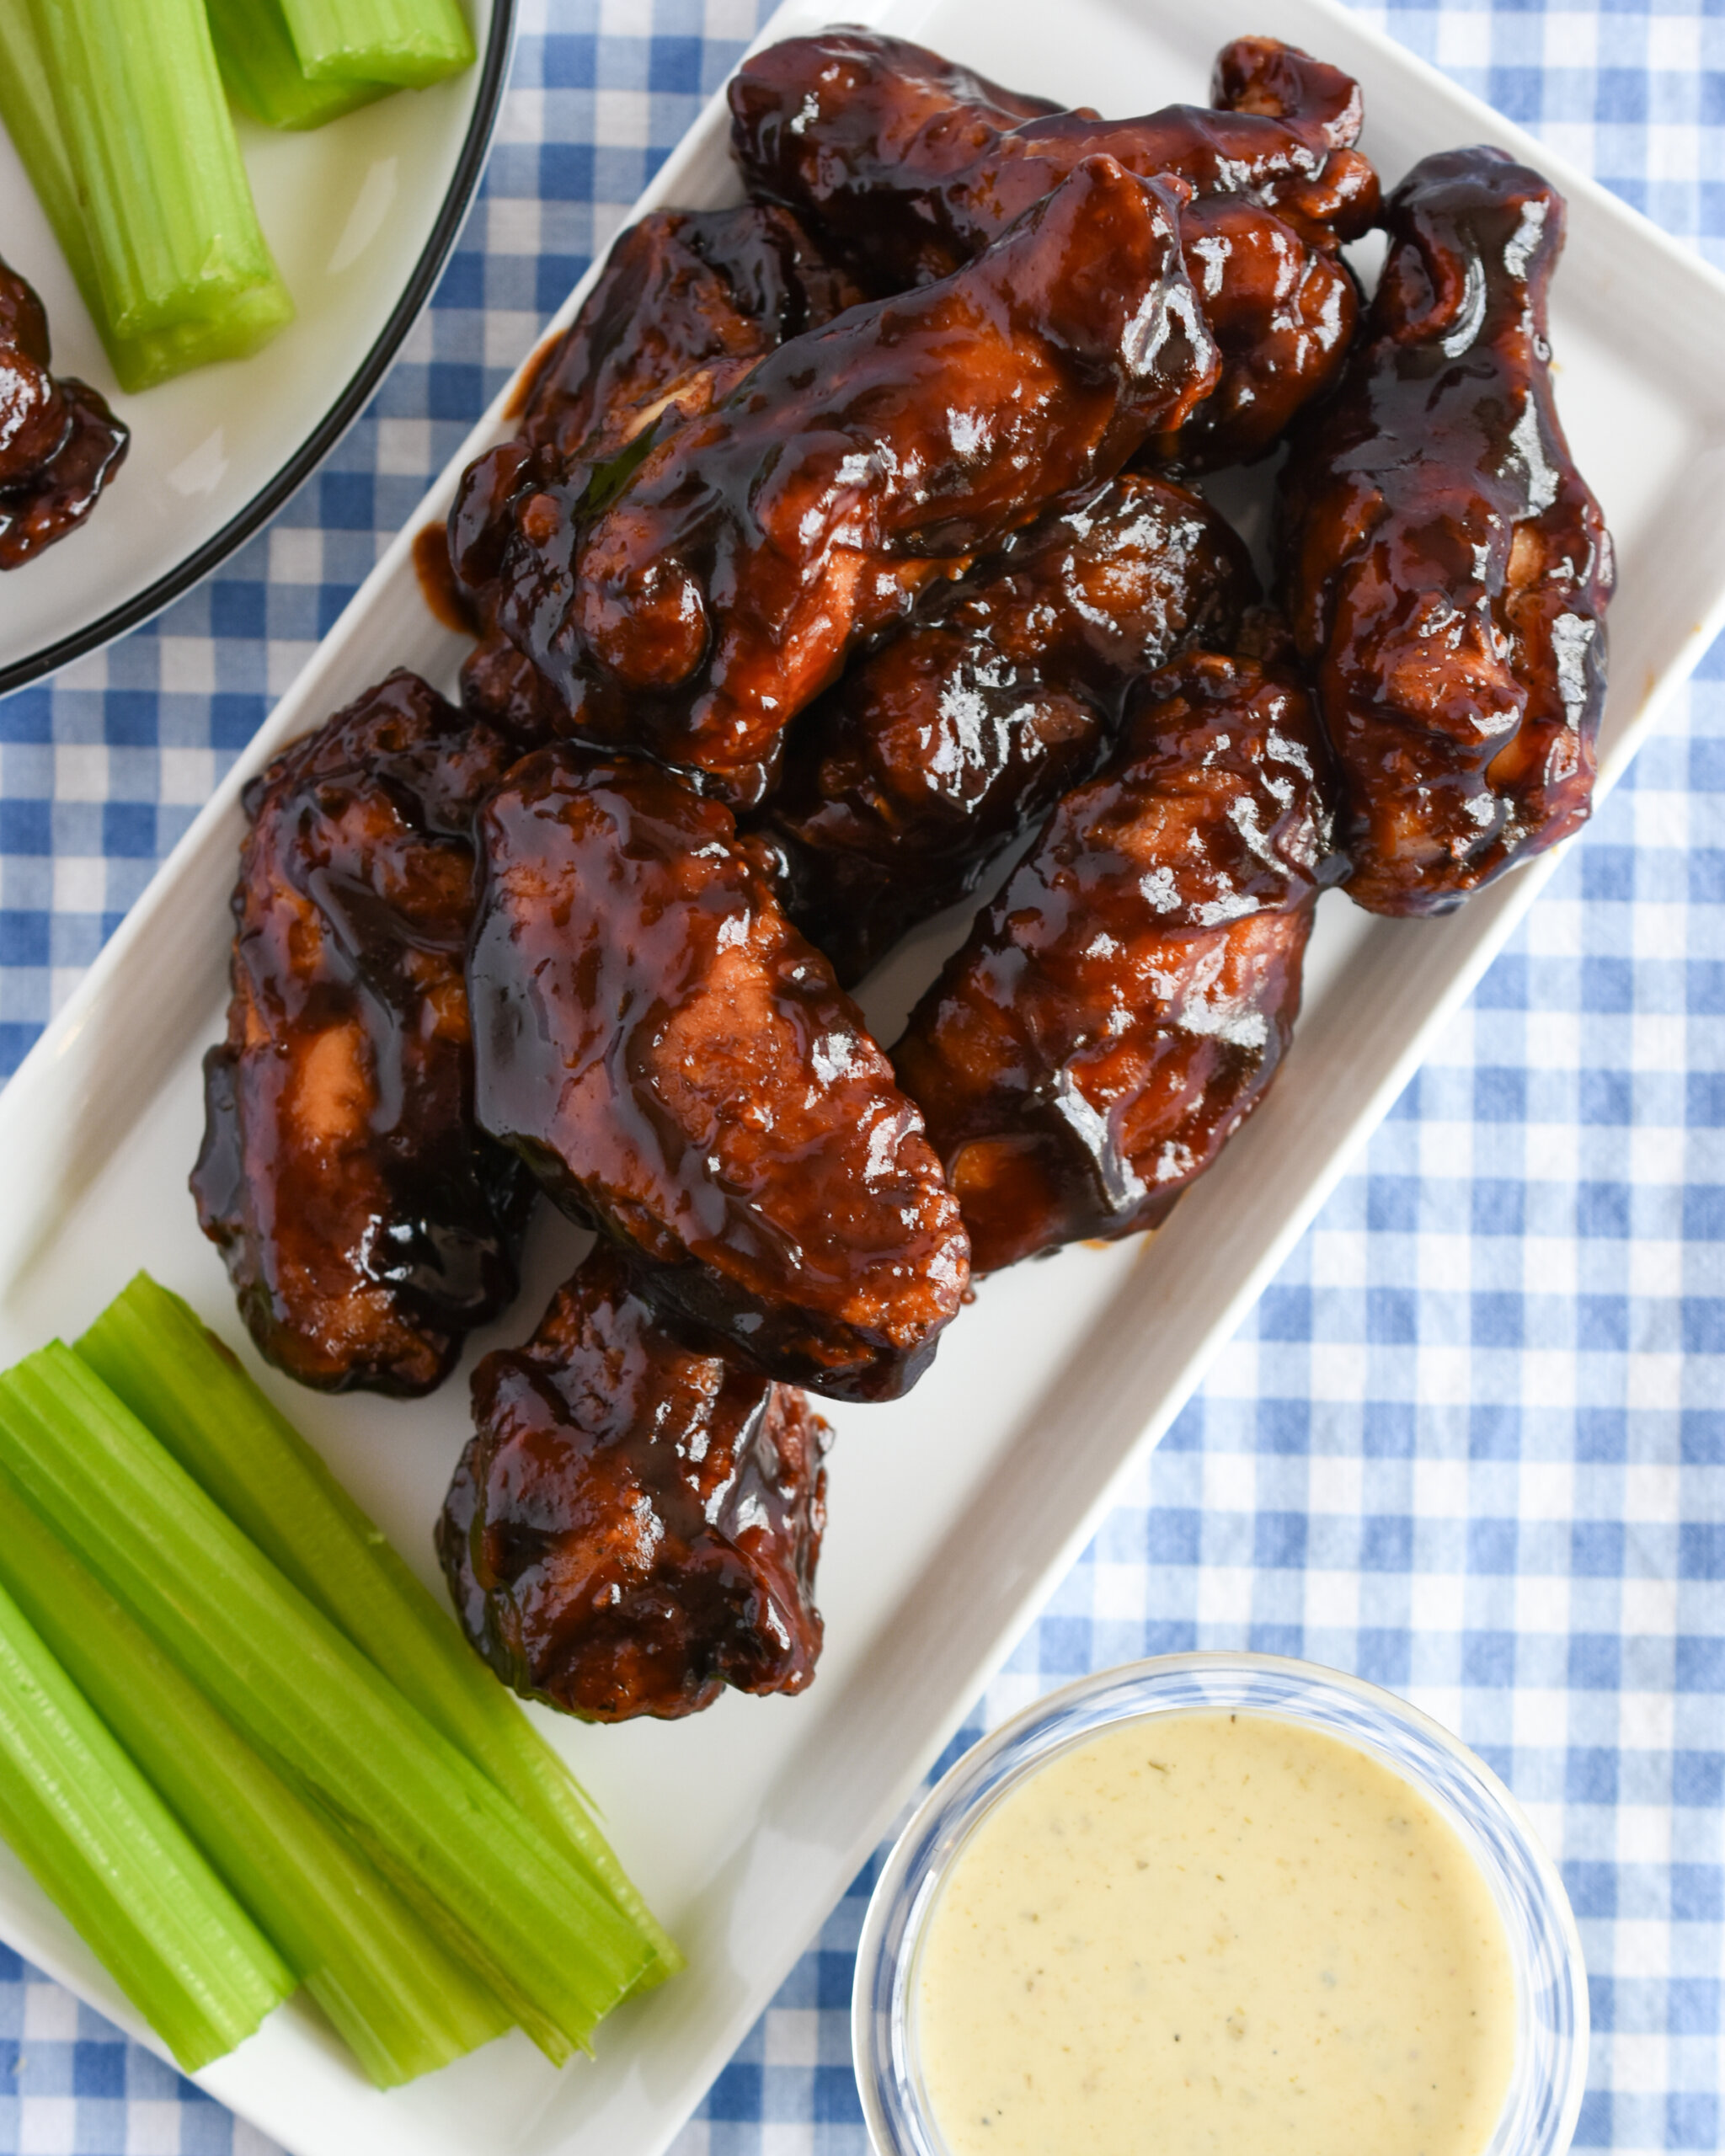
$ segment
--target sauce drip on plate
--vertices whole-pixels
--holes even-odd
[[[929,1919],[915,1977],[917,2049],[928,2099],[953,2156],[1081,2149],[1087,2155],[1324,2156],[1369,2148],[1374,2156],[1477,2156],[1487,2146],[1509,2085],[1515,2039],[1515,1987],[1503,1924],[1486,1881],[1439,1807],[1376,1759],[1322,1732],[1269,1716],[1208,1712],[1154,1716],[1120,1725],[1057,1758],[996,1806],[959,1855]]]

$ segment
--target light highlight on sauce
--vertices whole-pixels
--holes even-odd
[[[995,1807],[960,1854],[928,1919],[914,1977],[916,2045],[927,2097],[953,2156],[1480,2156],[1503,2109],[1514,2053],[1514,1981],[1502,1922],[1487,1883],[1449,1822],[1415,1788],[1368,1755],[1314,1730],[1265,1716],[1193,1713],[1124,1722],[1052,1762]]]

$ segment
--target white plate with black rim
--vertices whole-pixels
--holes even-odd
[[[799,1699],[727,1696],[690,1721],[589,1727],[540,1713],[597,1803],[622,1860],[688,1954],[687,1971],[603,2024],[592,2057],[554,2072],[517,2031],[412,2087],[377,2095],[303,2004],[290,2002],[200,2084],[301,2156],[658,2156],[683,2122],[1100,1518],[1120,1480],[1166,1428],[1462,998],[1520,921],[1562,855],[1548,854],[1437,921],[1375,920],[1332,891],[1320,903],[1295,1047],[1262,1108],[1154,1238],[1064,1251],[985,1279],[915,1391],[888,1406],[830,1406],[837,1436],[818,1589],[826,1640],[815,1684]],[[220,1258],[199,1234],[184,1183],[202,1127],[200,1054],[222,1031],[242,786],[274,753],[398,664],[451,688],[465,643],[430,612],[414,571],[413,533],[447,511],[462,463],[507,433],[505,391],[393,545],[0,1099],[0,1364],[84,1326],[140,1265],[181,1293],[225,1335],[427,1582],[436,1582],[430,1530],[471,1422],[463,1375],[419,1402],[310,1395],[257,1363],[238,1324]],[[1620,547],[1600,783],[1612,783],[1725,618],[1725,282],[1621,203],[1331,0],[789,0],[766,35],[808,31],[836,13],[925,41],[1006,83],[1126,114],[1203,93],[1216,47],[1245,31],[1280,35],[1351,70],[1365,86],[1367,149],[1390,183],[1434,149],[1493,141],[1548,172],[1569,196],[1569,242],[1551,295],[1559,400],[1576,458],[1602,500]],[[134,2031],[138,2018],[8,1851],[0,1848],[0,1938]],[[637,205],[716,206],[740,197],[716,101]],[[911,938],[861,990],[868,1022],[884,1041],[964,928],[949,917]],[[582,1240],[542,1210],[518,1305],[467,1353],[526,1338]],[[1229,512],[1262,520],[1263,470],[1229,480]]]
[[[284,135],[240,119],[240,141],[264,227],[298,311],[295,322],[257,355],[199,370],[133,397],[121,393],[12,142],[0,127],[0,253],[35,286],[47,307],[56,370],[92,382],[132,430],[128,458],[85,526],[30,563],[0,577],[0,693],[18,688],[146,622],[206,576],[275,514],[325,457],[366,405],[428,300],[456,240],[483,169],[509,71],[515,0],[467,0],[479,57],[464,73],[424,91],[404,91],[317,131]]]

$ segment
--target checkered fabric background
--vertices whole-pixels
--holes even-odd
[[[1561,1860],[1588,1952],[1595,2037],[1578,2147],[1631,2153],[1718,2148],[1725,1779],[1725,645],[1583,841],[1179,1422],[979,1705],[970,1734],[1076,1673],[1160,1650],[1242,1645],[1315,1657],[1397,1688],[1457,1730],[1504,1775]],[[369,414],[270,531],[158,624],[0,706],[0,1075],[13,1067],[494,390],[755,28],[755,0],[526,0],[518,61],[485,191],[439,292]],[[1725,265],[1725,0],[1609,0],[1600,8],[1447,0],[1363,11]],[[0,2152],[268,2156],[267,2143],[0,1950]],[[837,1909],[677,2143],[678,2156],[861,2156],[865,2143],[847,2061],[846,2004],[867,1875]]]

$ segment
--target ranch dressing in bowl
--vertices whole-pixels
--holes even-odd
[[[911,1975],[911,2039],[931,2117],[952,2156],[1081,2151],[1084,2156],[1194,2156],[1482,2155],[1503,2113],[1516,2056],[1517,1987],[1504,1924],[1486,1879],[1439,1806],[1374,1756],[1321,1730],[1265,1713],[1190,1711],[1119,1721],[1054,1757],[998,1800],[957,1853],[925,1918]]]

